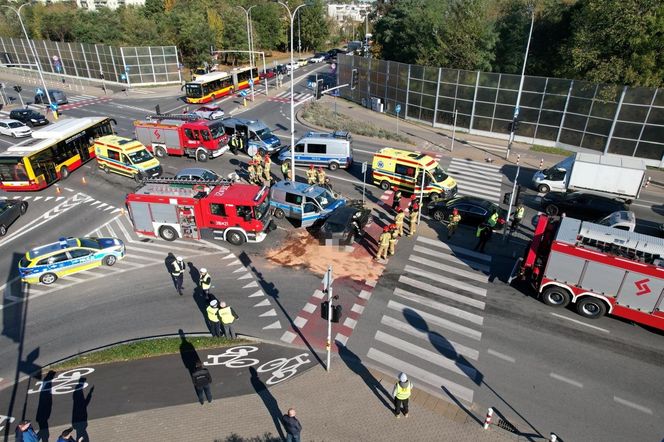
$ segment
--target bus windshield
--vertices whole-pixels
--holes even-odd
[[[141,150],[136,152],[130,153],[128,155],[133,164],[136,164],[146,162],[152,159],[153,159],[153,157],[151,153],[146,150]]]
[[[3,158],[0,158],[0,181],[28,181],[29,179],[24,165],[21,157],[7,157]]]
[[[200,84],[192,83],[188,83],[190,84],[186,84],[185,88],[186,92],[186,96],[192,98],[201,98],[202,96],[202,89]]]

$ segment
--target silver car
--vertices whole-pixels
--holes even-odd
[[[31,135],[32,130],[27,126],[23,123],[19,121],[11,119],[2,119],[0,122],[0,134],[7,135],[14,137],[26,137]]]
[[[224,111],[217,106],[203,106],[191,112],[201,118],[209,120],[214,120],[222,118],[225,114],[224,115]]]

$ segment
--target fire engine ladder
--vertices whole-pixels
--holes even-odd
[[[146,115],[146,119],[151,121],[154,120],[162,120],[167,119],[171,120],[194,121],[201,119],[198,115],[191,113],[185,114],[154,114]]]
[[[174,178],[146,178],[141,181],[144,184],[168,184],[191,185],[200,185],[212,187],[220,185],[231,185],[235,182],[230,179],[225,179],[221,178],[217,180],[202,180],[196,179]]]

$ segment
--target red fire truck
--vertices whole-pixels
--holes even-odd
[[[270,206],[267,187],[235,183],[227,180],[207,181],[167,178],[143,179],[143,185],[134,192],[126,196],[126,206],[136,232],[153,237],[159,236],[169,242],[179,238],[224,240],[239,246],[245,242],[262,242],[268,233],[276,227],[271,221]]]
[[[229,138],[225,133],[221,120],[204,120],[193,114],[159,114],[148,116],[146,121],[134,120],[135,134],[137,139],[159,158],[163,158],[167,155],[189,156],[195,158],[199,161],[204,162],[211,158],[219,156],[229,150],[228,144]]]
[[[541,215],[534,236],[525,254],[515,266],[515,271],[510,279],[521,278],[529,282],[537,290],[545,304],[555,307],[565,307],[571,302],[575,304],[577,312],[582,316],[592,319],[600,318],[606,313],[652,327],[664,330],[664,239],[626,231],[566,217],[562,218],[549,217]]]

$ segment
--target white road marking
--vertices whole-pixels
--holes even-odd
[[[281,340],[287,343],[292,343],[293,341],[297,336],[296,334],[288,330],[282,335]]]
[[[280,321],[276,321],[264,327],[263,326],[263,330],[274,329],[281,329],[282,327]],[[282,339],[283,341],[283,337],[282,335]]]
[[[487,353],[500,359],[513,363],[515,363],[515,358],[509,356],[491,349],[487,349]]]
[[[255,292],[251,295],[247,296],[250,297],[258,297],[265,296],[262,290],[259,289],[259,290]]]
[[[487,283],[487,276],[476,272],[462,270],[457,267],[450,266],[425,258],[414,255],[410,255],[409,261],[413,261],[433,268],[451,273],[455,275],[461,276],[467,279],[471,279],[481,283]]]
[[[305,326],[308,320],[307,319],[300,316],[297,316],[293,322],[293,323],[297,328],[301,328]]]
[[[652,415],[654,413],[651,409],[627,400],[614,396],[614,401],[621,404],[635,409],[648,414]]]
[[[471,322],[477,325],[483,325],[483,317],[452,306],[447,305],[402,289],[397,287],[393,292],[396,296],[400,297],[406,300],[415,302],[422,305],[461,319]]]
[[[452,278],[445,277],[434,272],[425,271],[410,265],[406,265],[404,269],[405,272],[424,277],[437,282],[442,283],[455,288],[480,296],[486,297],[487,290],[482,288],[477,287]]]
[[[347,342],[348,338],[349,337],[340,333],[336,333],[338,334],[335,337],[335,342],[339,342],[341,344],[345,346]]]
[[[415,245],[413,251],[419,253],[450,261],[458,265],[462,265],[469,268],[487,273],[491,272],[490,271],[490,266],[466,259],[462,260],[455,256],[455,255],[442,252],[438,252],[428,248],[419,245]]]
[[[274,309],[272,309],[264,313],[259,315],[259,317],[268,317],[277,316],[276,310]]]
[[[258,283],[256,281],[252,281],[241,288],[245,288],[258,287]]]
[[[442,241],[428,238],[422,236],[418,236],[417,241],[421,242],[450,251],[456,256],[460,254],[465,256],[469,256],[487,262],[491,262],[491,256],[489,255],[461,247],[455,246],[450,246]],[[460,256],[459,258],[463,260]]]
[[[392,310],[398,311],[400,313],[405,316],[405,312],[408,311],[417,314],[426,322],[430,324],[434,324],[470,338],[479,341],[481,338],[481,332],[473,329],[439,317],[424,311],[416,309],[400,303],[390,300],[387,307]]]
[[[372,293],[368,291],[364,290],[363,290],[359,293],[358,297],[362,299],[368,300],[370,298]]]
[[[564,382],[577,387],[579,388],[583,388],[583,384],[577,381],[575,381],[569,378],[559,375],[555,373],[551,372],[549,376],[554,379]]]
[[[572,322],[576,324],[584,326],[593,329],[607,333],[610,333],[610,331],[599,327],[587,324],[581,321],[576,320],[556,313],[550,312],[550,315]]]
[[[254,305],[253,307],[264,307],[271,306],[270,300],[266,298],[262,301]]]
[[[246,273],[246,274],[238,278],[238,280],[241,280],[248,279],[252,278],[252,274],[249,272]]]
[[[325,295],[325,293],[320,290],[315,290],[312,296],[318,299],[322,299]]]
[[[364,310],[364,306],[363,306],[359,304],[354,304],[350,310],[360,315],[362,314]]]
[[[349,317],[344,321],[343,325],[349,328],[354,329],[357,324],[357,321]]]
[[[310,314],[314,312],[316,310],[317,306],[314,304],[308,302],[303,308],[303,310]]]
[[[485,310],[485,303],[465,295],[458,294],[442,288],[426,283],[417,280],[406,276],[399,276],[399,282],[424,290],[439,296],[453,300],[457,302],[472,306],[482,310]]]

